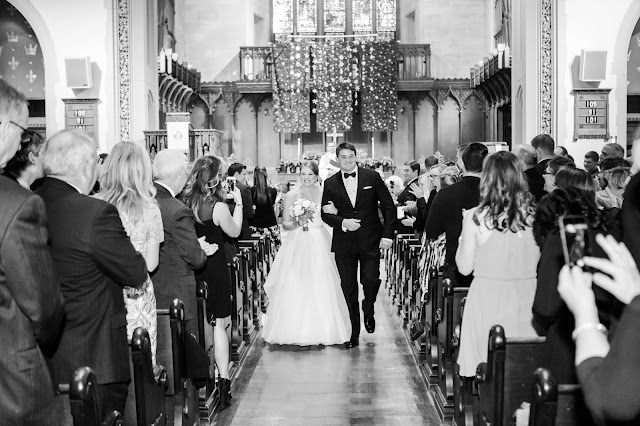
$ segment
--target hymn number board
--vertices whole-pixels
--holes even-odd
[[[98,99],[64,99],[66,114],[65,113],[66,119],[65,125],[66,129],[78,130],[87,134],[95,140],[97,133],[97,105]]]
[[[575,89],[575,93],[574,140],[581,139],[609,139],[608,124],[608,100],[610,89]]]

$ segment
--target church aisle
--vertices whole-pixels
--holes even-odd
[[[232,406],[214,419],[214,425],[354,425],[441,425],[430,396],[423,382],[405,338],[400,329],[400,320],[393,312],[382,287],[376,305],[376,330],[373,335],[362,331],[359,348],[347,350],[339,346],[326,347],[320,346],[305,347],[269,345],[259,337],[234,383]]]

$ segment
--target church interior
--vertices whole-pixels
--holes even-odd
[[[347,142],[356,148],[359,165],[380,171],[382,177],[403,176],[403,165],[435,156],[454,163],[460,147],[477,141],[489,147],[489,153],[531,145],[536,135],[547,134],[575,160],[579,169],[588,152],[600,153],[607,144],[619,144],[628,158],[635,140],[640,139],[640,0],[0,0],[0,78],[18,89],[28,99],[28,128],[46,139],[64,129],[84,131],[95,143],[98,153],[109,154],[119,141],[135,142],[153,158],[165,149],[183,150],[190,163],[210,154],[247,167],[265,167],[272,181],[284,186],[298,181],[303,160],[318,160],[332,147]],[[460,345],[460,324],[467,294],[435,271],[425,278],[420,265],[424,242],[411,235],[395,235],[392,247],[382,253],[376,333],[363,335],[358,349],[347,352],[324,346],[276,347],[261,340],[261,318],[269,304],[262,288],[276,257],[277,245],[266,237],[242,244],[230,266],[233,295],[230,344],[232,406],[223,410],[213,361],[211,382],[199,386],[186,376],[189,355],[174,342],[163,349],[173,362],[169,374],[135,391],[148,393],[128,397],[129,412],[108,424],[273,425],[297,424],[456,425],[510,425],[522,403],[527,405],[528,425],[591,424],[579,386],[559,383],[536,369],[542,341],[531,339],[519,345],[505,338],[503,328],[491,328],[488,359],[471,382],[460,375],[455,362]],[[158,318],[167,318],[158,334],[185,339],[172,307],[158,306]],[[74,425],[107,424],[87,418],[75,419]],[[198,288],[199,303],[206,298],[206,289]],[[204,330],[198,340],[205,346]]]

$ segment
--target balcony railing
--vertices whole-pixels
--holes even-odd
[[[241,47],[239,56],[240,60],[240,81],[244,83],[271,83],[273,66],[272,52],[272,48],[267,46],[261,46],[259,47]],[[398,47],[398,80],[414,80],[427,79],[431,78],[430,67],[430,44],[414,44],[406,45],[400,44]]]
[[[222,155],[221,139],[223,134],[220,130],[212,129],[190,129],[189,134],[189,150],[183,150],[188,156],[189,161],[194,161],[201,156],[210,154],[220,156]],[[144,131],[146,148],[153,160],[156,153],[167,148],[167,130],[152,130],[150,131]]]
[[[482,60],[470,70],[470,83],[472,88],[480,88],[488,95],[489,99],[492,104],[508,103],[511,95],[511,53],[508,45],[500,44],[490,57],[486,57]]]

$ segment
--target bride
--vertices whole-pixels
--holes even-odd
[[[340,284],[340,278],[331,249],[331,238],[320,217],[322,189],[318,182],[319,167],[313,160],[302,163],[299,187],[287,193],[284,198],[283,227],[289,232],[277,254],[271,271],[264,286],[269,302],[262,335],[265,341],[274,344],[287,344],[303,346],[320,344],[325,345],[342,344],[350,339],[351,327],[348,310]],[[319,204],[318,208],[306,231],[290,217],[289,211],[294,202],[302,198]]]

